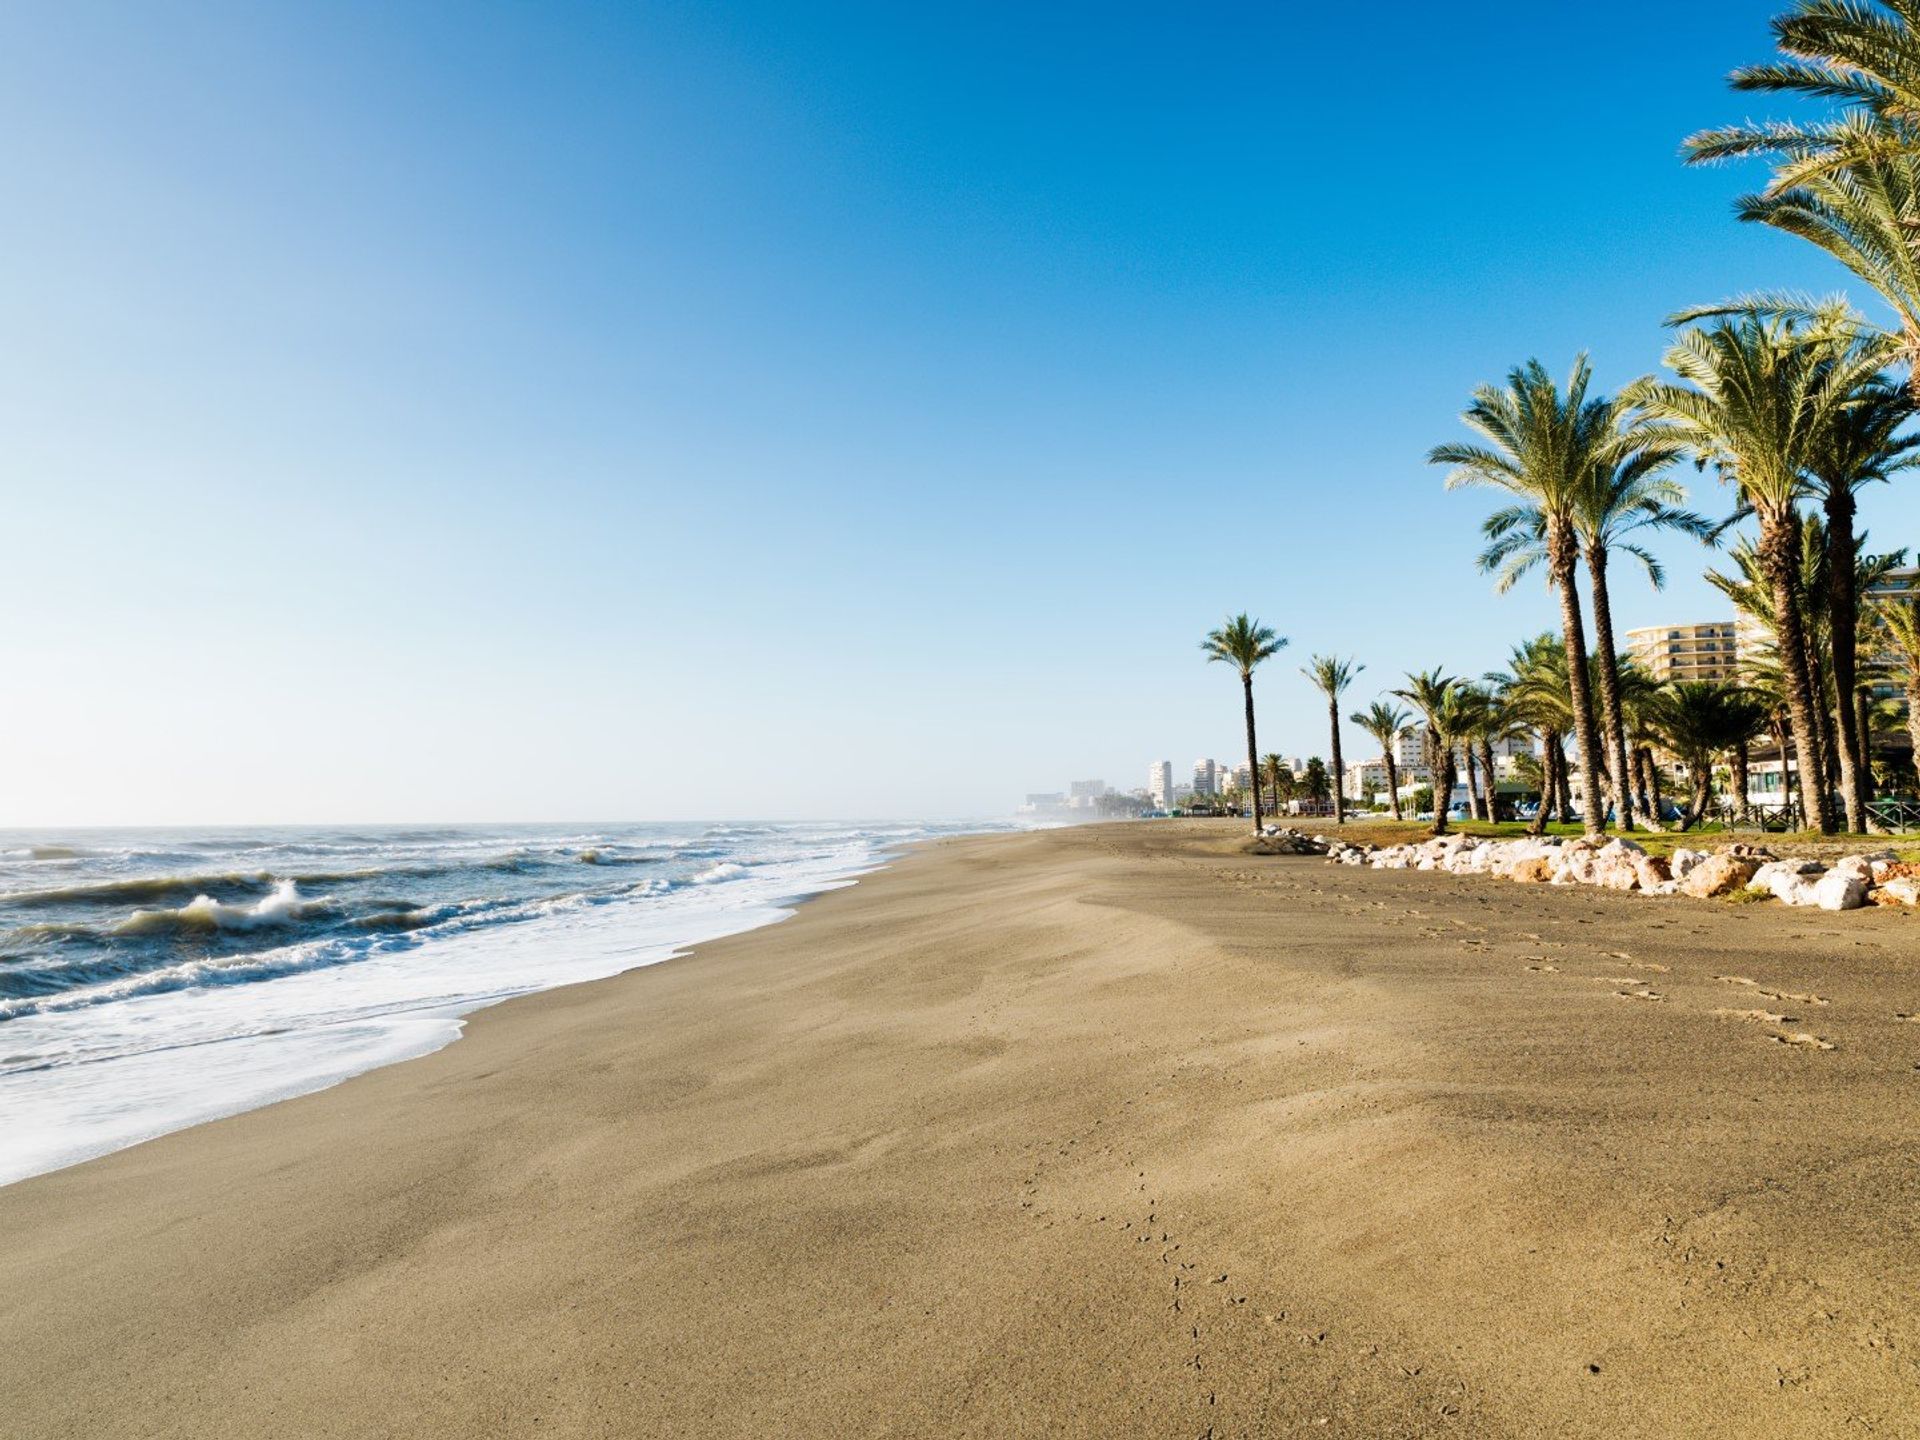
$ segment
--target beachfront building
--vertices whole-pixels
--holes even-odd
[[[1399,732],[1394,745],[1394,759],[1403,774],[1413,767],[1422,767],[1425,761],[1425,728],[1417,725],[1407,727]]]
[[[1191,793],[1196,796],[1210,796],[1218,793],[1218,768],[1215,761],[1203,758],[1194,762]]]
[[[1742,622],[1736,620],[1632,628],[1626,632],[1627,654],[1658,683],[1697,681],[1734,682],[1738,677],[1737,663]]]
[[[1089,810],[1097,808],[1100,800],[1109,793],[1109,788],[1103,780],[1070,781],[1067,796],[1068,807],[1075,810]]]
[[[1343,791],[1347,798],[1354,800],[1363,800],[1369,791],[1377,795],[1385,795],[1388,779],[1385,757],[1357,762],[1347,762],[1345,785]]]
[[[1147,793],[1154,806],[1161,809],[1171,809],[1175,802],[1175,791],[1171,761],[1163,760],[1149,766]]]

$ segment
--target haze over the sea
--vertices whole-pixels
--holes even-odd
[[[1658,364],[1668,312],[1751,288],[1835,289],[1841,275],[1797,240],[1732,222],[1728,204],[1755,176],[1682,167],[1680,138],[1741,111],[1722,76],[1766,51],[1771,1],[1557,7],[1022,6],[147,4],[13,4],[0,17],[0,178],[9,202],[0,290],[0,448],[9,505],[0,626],[0,795],[8,824],[982,814],[1081,774],[1136,786],[1147,760],[1233,753],[1235,711],[1193,645],[1227,611],[1252,608],[1306,650],[1356,652],[1368,690],[1414,668],[1486,669],[1554,617],[1540,585],[1501,600],[1470,570],[1481,508],[1445,497],[1423,453],[1453,434],[1468,389],[1537,354],[1558,374],[1586,347],[1609,387]],[[1260,676],[1262,734],[1287,753],[1320,748],[1321,702],[1286,662]],[[1621,627],[1725,614],[1688,562],[1663,597],[1624,575],[1614,602]],[[1873,497],[1873,545],[1913,543],[1914,490]]]

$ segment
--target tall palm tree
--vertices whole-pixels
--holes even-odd
[[[1200,646],[1210,662],[1230,663],[1239,673],[1243,686],[1245,723],[1249,771],[1257,775],[1258,760],[1252,680],[1253,669],[1288,645],[1286,640],[1243,612],[1227,619],[1223,626],[1210,632]],[[1254,788],[1253,820],[1256,836],[1264,823],[1257,784]]]
[[[1468,719],[1458,693],[1459,681],[1434,669],[1407,674],[1407,686],[1390,692],[1396,697],[1408,701],[1425,719],[1424,749],[1434,788],[1433,835],[1445,834],[1448,827],[1448,810],[1457,775],[1453,752]]]
[[[1920,397],[1920,249],[1913,222],[1920,211],[1920,6],[1910,0],[1798,0],[1792,11],[1773,22],[1782,59],[1737,70],[1731,78],[1736,89],[1784,94],[1837,106],[1829,115],[1792,122],[1747,123],[1698,133],[1685,142],[1689,159],[1697,164],[1756,157],[1772,161],[1775,169],[1766,189],[1735,202],[1738,217],[1797,235],[1825,251],[1880,294],[1895,314],[1895,326],[1877,336],[1884,356],[1908,364],[1911,393]]]
[[[1364,666],[1355,660],[1329,655],[1314,655],[1301,672],[1327,698],[1331,737],[1331,765],[1335,825],[1344,825],[1345,813],[1344,785],[1345,781],[1341,742],[1339,705],[1340,696]]]
[[[1808,462],[1808,477],[1824,511],[1826,600],[1841,788],[1848,830],[1859,832],[1867,828],[1866,803],[1871,782],[1871,755],[1858,718],[1859,544],[1855,523],[1857,490],[1869,483],[1888,480],[1897,471],[1913,468],[1918,437],[1899,433],[1914,411],[1905,393],[1876,375],[1830,417]]]
[[[1384,758],[1392,813],[1396,822],[1403,818],[1400,801],[1396,749],[1400,737],[1409,724],[1410,716],[1407,711],[1384,700],[1376,700],[1365,712],[1355,711],[1348,719],[1381,745]]]
[[[1620,426],[1628,408],[1620,401],[1588,396],[1592,371],[1584,354],[1574,363],[1564,394],[1537,359],[1510,371],[1505,388],[1482,385],[1461,418],[1484,441],[1441,445],[1430,452],[1429,462],[1451,466],[1447,487],[1486,486],[1506,492],[1514,502],[1486,522],[1486,535],[1497,544],[1507,533],[1537,531],[1551,587],[1558,593],[1570,680],[1574,730],[1590,793],[1583,817],[1588,834],[1599,834],[1603,816],[1591,783],[1599,772],[1600,746],[1588,684],[1586,639],[1577,590],[1579,539],[1576,518],[1582,495],[1596,471],[1624,460]],[[1501,589],[1513,582],[1503,573]]]
[[[1685,142],[1690,158],[1701,162],[1760,155],[1782,162],[1777,189],[1850,169],[1865,156],[1897,155],[1920,148],[1920,7],[1911,0],[1796,0],[1792,10],[1771,22],[1781,59],[1736,70],[1730,78],[1734,89],[1836,103],[1838,113],[1794,122],[1753,122],[1701,132]]]
[[[1631,397],[1670,429],[1671,439],[1737,487],[1741,503],[1753,512],[1760,529],[1758,553],[1773,594],[1795,743],[1800,755],[1799,786],[1805,813],[1830,834],[1834,823],[1807,758],[1816,754],[1815,701],[1808,670],[1799,587],[1799,501],[1807,491],[1806,472],[1823,425],[1878,365],[1852,348],[1778,320],[1743,314],[1682,331],[1664,359],[1685,385],[1647,380],[1632,386]]]
[[[1571,516],[1592,586],[1594,647],[1605,726],[1604,745],[1610,778],[1632,776],[1625,714],[1617,678],[1620,672],[1610,600],[1609,561],[1616,551],[1638,559],[1655,589],[1664,588],[1665,572],[1644,541],[1653,533],[1673,530],[1707,543],[1715,531],[1710,521],[1681,507],[1687,495],[1683,486],[1661,472],[1674,461],[1674,448],[1661,442],[1659,428],[1645,415],[1629,411],[1618,418],[1618,447],[1592,468]],[[1507,511],[1487,522],[1491,543],[1480,559],[1481,569],[1497,573],[1504,590],[1547,557],[1539,514]],[[1622,830],[1632,830],[1631,783],[1614,785],[1616,813]]]

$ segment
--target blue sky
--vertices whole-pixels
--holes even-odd
[[[1724,88],[1727,69],[1765,54],[1772,3],[1442,7],[625,5],[67,4],[0,14],[0,441],[9,562],[0,569],[0,811],[10,823],[990,814],[1075,776],[1138,785],[1150,760],[1239,753],[1236,687],[1196,644],[1227,610],[1253,609],[1294,642],[1259,684],[1264,750],[1323,751],[1324,710],[1296,667],[1320,648],[1362,659],[1356,705],[1415,666],[1480,672],[1554,617],[1539,585],[1499,598],[1471,568],[1486,497],[1445,493],[1423,453],[1453,435],[1469,388],[1536,354],[1560,371],[1585,347],[1610,386],[1657,365],[1670,310],[1757,287],[1837,288],[1845,277],[1796,241],[1735,224],[1728,205],[1754,172],[1686,170],[1675,152],[1690,130],[1769,109]],[[1696,548],[1673,543],[1667,594],[1616,581],[1621,625],[1719,616]],[[1911,495],[1877,493],[1863,513],[1882,549],[1917,540]]]

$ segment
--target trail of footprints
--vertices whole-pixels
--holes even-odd
[[[1834,1051],[1838,1042],[1809,1030],[1796,1028],[1806,1023],[1801,1015],[1789,1012],[1789,1008],[1826,1008],[1831,1000],[1816,993],[1769,988],[1751,977],[1731,974],[1715,974],[1713,980],[1783,1006],[1778,1010],[1757,1005],[1717,1007],[1708,1012],[1716,1018],[1760,1026],[1771,1042],[1788,1047],[1816,1051]],[[1657,1003],[1667,998],[1651,984],[1646,975],[1668,974],[1671,968],[1661,963],[1637,960],[1625,951],[1602,951],[1602,958],[1624,962],[1623,968],[1644,973],[1570,976],[1616,987],[1613,995],[1624,1000]],[[1544,953],[1522,957],[1526,971],[1541,974],[1563,973]],[[1564,943],[1545,941],[1537,933],[1521,932],[1518,938],[1550,948],[1565,949]],[[1920,1024],[1920,1012],[1894,1012],[1895,1022]]]

